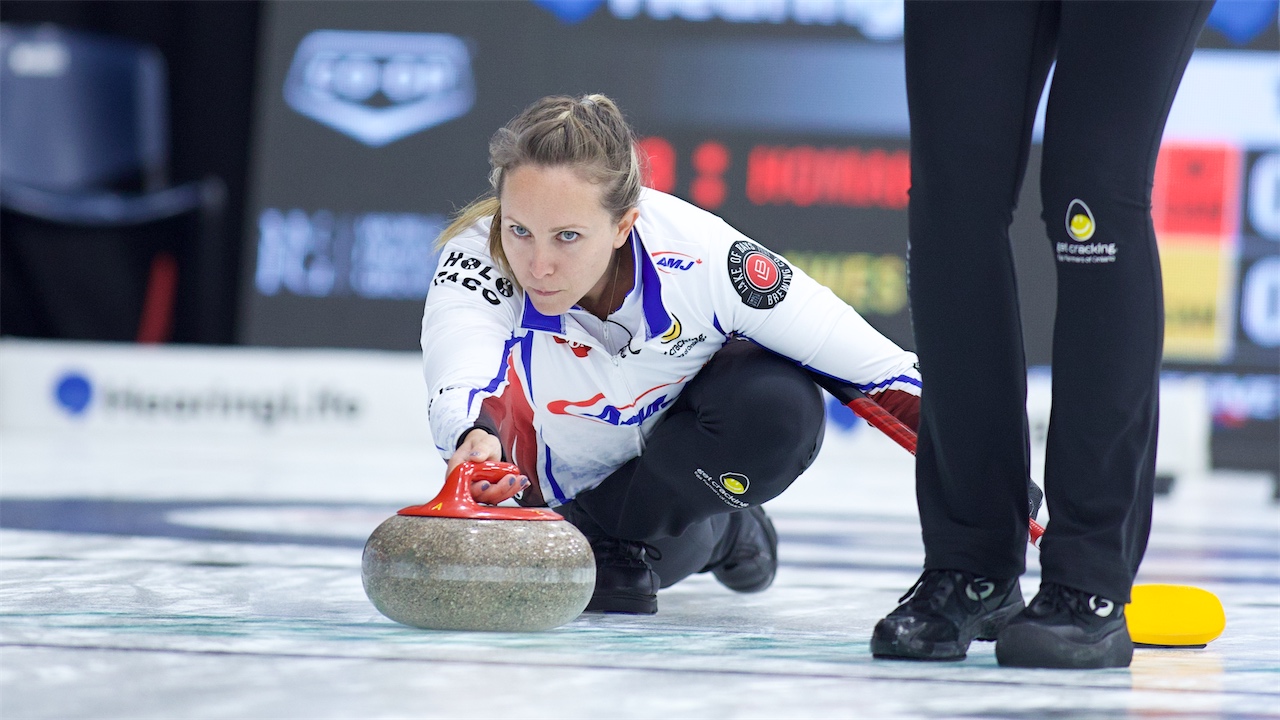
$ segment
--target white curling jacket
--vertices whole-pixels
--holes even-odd
[[[636,286],[611,319],[622,323],[631,338],[614,354],[588,330],[601,322],[578,307],[561,316],[542,316],[488,254],[489,219],[478,223],[445,244],[426,302],[421,335],[430,424],[438,451],[446,460],[483,411],[487,422],[497,427],[505,452],[536,484],[547,504],[555,506],[598,484],[620,465],[644,452],[647,437],[685,386],[731,335],[744,337],[821,373],[855,384],[874,398],[886,392],[919,396],[920,382],[915,355],[900,349],[827,288],[710,213],[665,193],[644,189],[630,245],[636,256]]]

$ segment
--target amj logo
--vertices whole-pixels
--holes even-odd
[[[87,377],[77,372],[72,371],[64,374],[56,381],[54,389],[54,399],[58,406],[65,412],[73,417],[82,415],[88,408],[93,398],[94,393],[92,384]]]
[[[306,35],[296,51],[284,85],[284,99],[297,112],[329,126],[369,146],[379,147],[466,114],[473,107],[475,91],[469,51],[463,40],[448,34],[334,31],[322,30]]]
[[[668,274],[686,271],[701,263],[701,259],[686,254],[673,251],[661,251],[652,254],[656,268],[661,272]]]

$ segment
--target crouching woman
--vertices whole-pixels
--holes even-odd
[[[518,493],[521,504],[552,506],[585,534],[597,559],[597,583],[588,611],[655,613],[658,591],[696,572],[709,572],[732,591],[753,592],[768,588],[777,570],[776,533],[761,505],[780,494],[815,460],[824,430],[824,401],[809,372],[818,372],[856,385],[911,426],[916,425],[920,385],[915,357],[881,335],[848,305],[785,260],[706,211],[644,186],[632,131],[614,103],[602,95],[540,99],[495,133],[489,146],[492,194],[465,208],[441,237],[441,258],[426,304],[421,336],[432,432],[450,471],[461,462],[504,459],[517,464],[524,475],[472,486],[476,499],[496,504]]]

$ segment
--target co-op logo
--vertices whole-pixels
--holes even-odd
[[[337,31],[321,30],[307,35],[298,46],[285,82],[284,98],[295,111],[333,128],[369,146],[378,147],[467,114],[474,104],[475,92],[469,50],[463,40],[448,34]]]

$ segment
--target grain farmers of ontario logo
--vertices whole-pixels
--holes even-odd
[[[1059,262],[1082,263],[1106,263],[1115,262],[1117,253],[1116,243],[1090,242],[1097,230],[1097,222],[1089,206],[1082,199],[1072,199],[1068,206],[1065,219],[1065,229],[1069,240],[1056,242],[1056,258]]]

